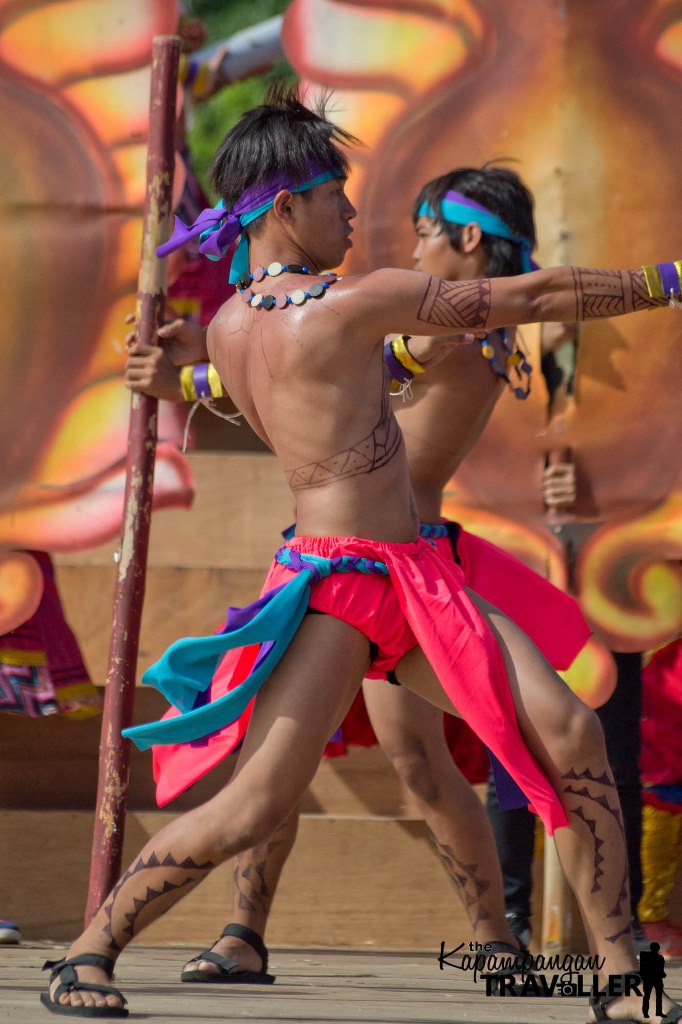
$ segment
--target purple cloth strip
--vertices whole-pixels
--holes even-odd
[[[183,84],[187,88],[193,84],[197,77],[200,65],[198,61],[191,59],[188,62],[188,68],[186,77]]]
[[[233,607],[229,607],[225,625],[217,632],[222,633],[232,632],[243,627],[251,621],[274,596],[287,584],[283,583],[268,591],[257,600],[251,604],[241,608]]]
[[[681,289],[680,282],[674,263],[670,262],[656,264],[660,275],[663,291],[666,298],[669,298],[672,290],[673,295],[679,294]]]
[[[235,226],[234,234],[232,240],[239,234],[239,225],[237,217],[227,213],[224,208],[216,207],[217,208],[204,209],[192,225],[186,226],[176,215],[173,234],[167,241],[157,248],[158,257],[164,257],[177,250],[202,233],[213,228],[227,219],[231,225]],[[216,238],[213,233],[210,238]],[[227,227],[226,223],[223,228]]]
[[[312,577],[312,583],[319,583],[322,578],[319,568],[312,562],[304,561],[297,549],[293,548],[289,550],[289,562],[288,566],[293,572],[298,573],[304,570],[310,570]],[[332,564],[334,560],[330,560]]]
[[[490,214],[490,210],[472,199],[463,195],[456,191],[448,190],[443,198],[457,203],[487,214]]]
[[[402,384],[408,383],[409,381],[413,380],[414,376],[411,371],[405,368],[394,355],[389,342],[385,342],[384,347],[384,361],[392,378]]]
[[[499,805],[502,810],[513,810],[528,806],[529,801],[519,786],[506,769],[492,752],[486,747],[492,768]]]
[[[211,397],[208,372],[208,364],[202,363],[194,366],[192,376],[196,394],[198,399]]]
[[[279,192],[286,189],[293,189],[329,170],[312,160],[301,180],[297,181],[283,174],[277,174],[267,181],[247,188],[229,212],[224,206],[204,210],[190,227],[176,217],[173,234],[167,242],[157,248],[157,255],[163,258],[205,232],[211,230],[210,234],[202,241],[199,247],[201,254],[220,258],[241,233],[242,227],[239,218],[258,209],[262,205],[272,201]],[[221,225],[218,230],[213,230],[217,225]]]

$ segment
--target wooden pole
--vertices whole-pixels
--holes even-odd
[[[545,834],[543,873],[543,895],[541,949],[544,955],[562,954],[569,951],[570,938],[572,930],[572,895],[559,860],[554,839]],[[564,564],[570,591],[574,590],[574,554],[571,544],[561,536],[561,527],[570,517],[570,510],[566,508],[560,511],[549,508],[546,512],[546,519],[549,527],[562,544],[564,556]],[[567,448],[560,452],[555,451],[548,453],[547,461],[549,465],[574,462],[573,450]]]
[[[122,738],[121,731],[132,723],[137,656],[145,583],[157,432],[157,400],[148,396],[134,393],[131,400],[123,522],[115,594],[99,756],[99,777],[85,922],[86,928],[120,875],[127,800],[130,742]],[[156,255],[156,248],[165,239],[172,206],[172,187],[175,152],[176,100],[180,39],[175,36],[160,36],[153,39],[145,209],[137,301],[137,330],[140,341],[151,345],[164,314],[167,266]]]

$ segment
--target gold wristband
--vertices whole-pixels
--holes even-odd
[[[656,265],[642,266],[645,277],[648,293],[651,298],[658,299],[664,299],[665,297],[659,271]]]
[[[193,372],[194,368],[191,364],[182,367],[180,373],[180,383],[183,399],[187,402],[197,401],[197,396],[193,378]]]
[[[224,394],[223,386],[217,371],[213,364],[209,362],[207,371],[210,390],[212,398],[222,398]]]
[[[412,356],[407,347],[407,342],[410,336],[400,335],[392,341],[390,346],[393,354],[401,365],[415,376],[426,371],[426,367],[420,363]]]
[[[653,265],[641,267],[644,273],[649,296],[654,299],[669,299],[673,296],[682,294],[682,261],[669,261]]]

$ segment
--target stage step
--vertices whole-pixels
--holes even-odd
[[[423,822],[405,818],[302,815],[296,846],[283,872],[266,938],[272,944],[437,951],[444,940],[448,949],[471,939],[470,928],[462,907],[431,846]],[[2,914],[20,923],[25,940],[66,941],[77,935],[82,923],[88,881],[92,818],[86,811],[0,811],[0,862],[2,866]],[[202,946],[216,937],[229,920],[232,895],[232,864],[227,862],[141,936],[140,941],[147,944],[181,943]],[[125,863],[173,815],[158,812],[130,812],[126,826]]]

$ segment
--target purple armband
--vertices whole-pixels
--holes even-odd
[[[414,379],[414,374],[405,368],[394,355],[391,347],[391,343],[387,341],[384,345],[384,360],[392,378],[402,384],[404,384]]]

